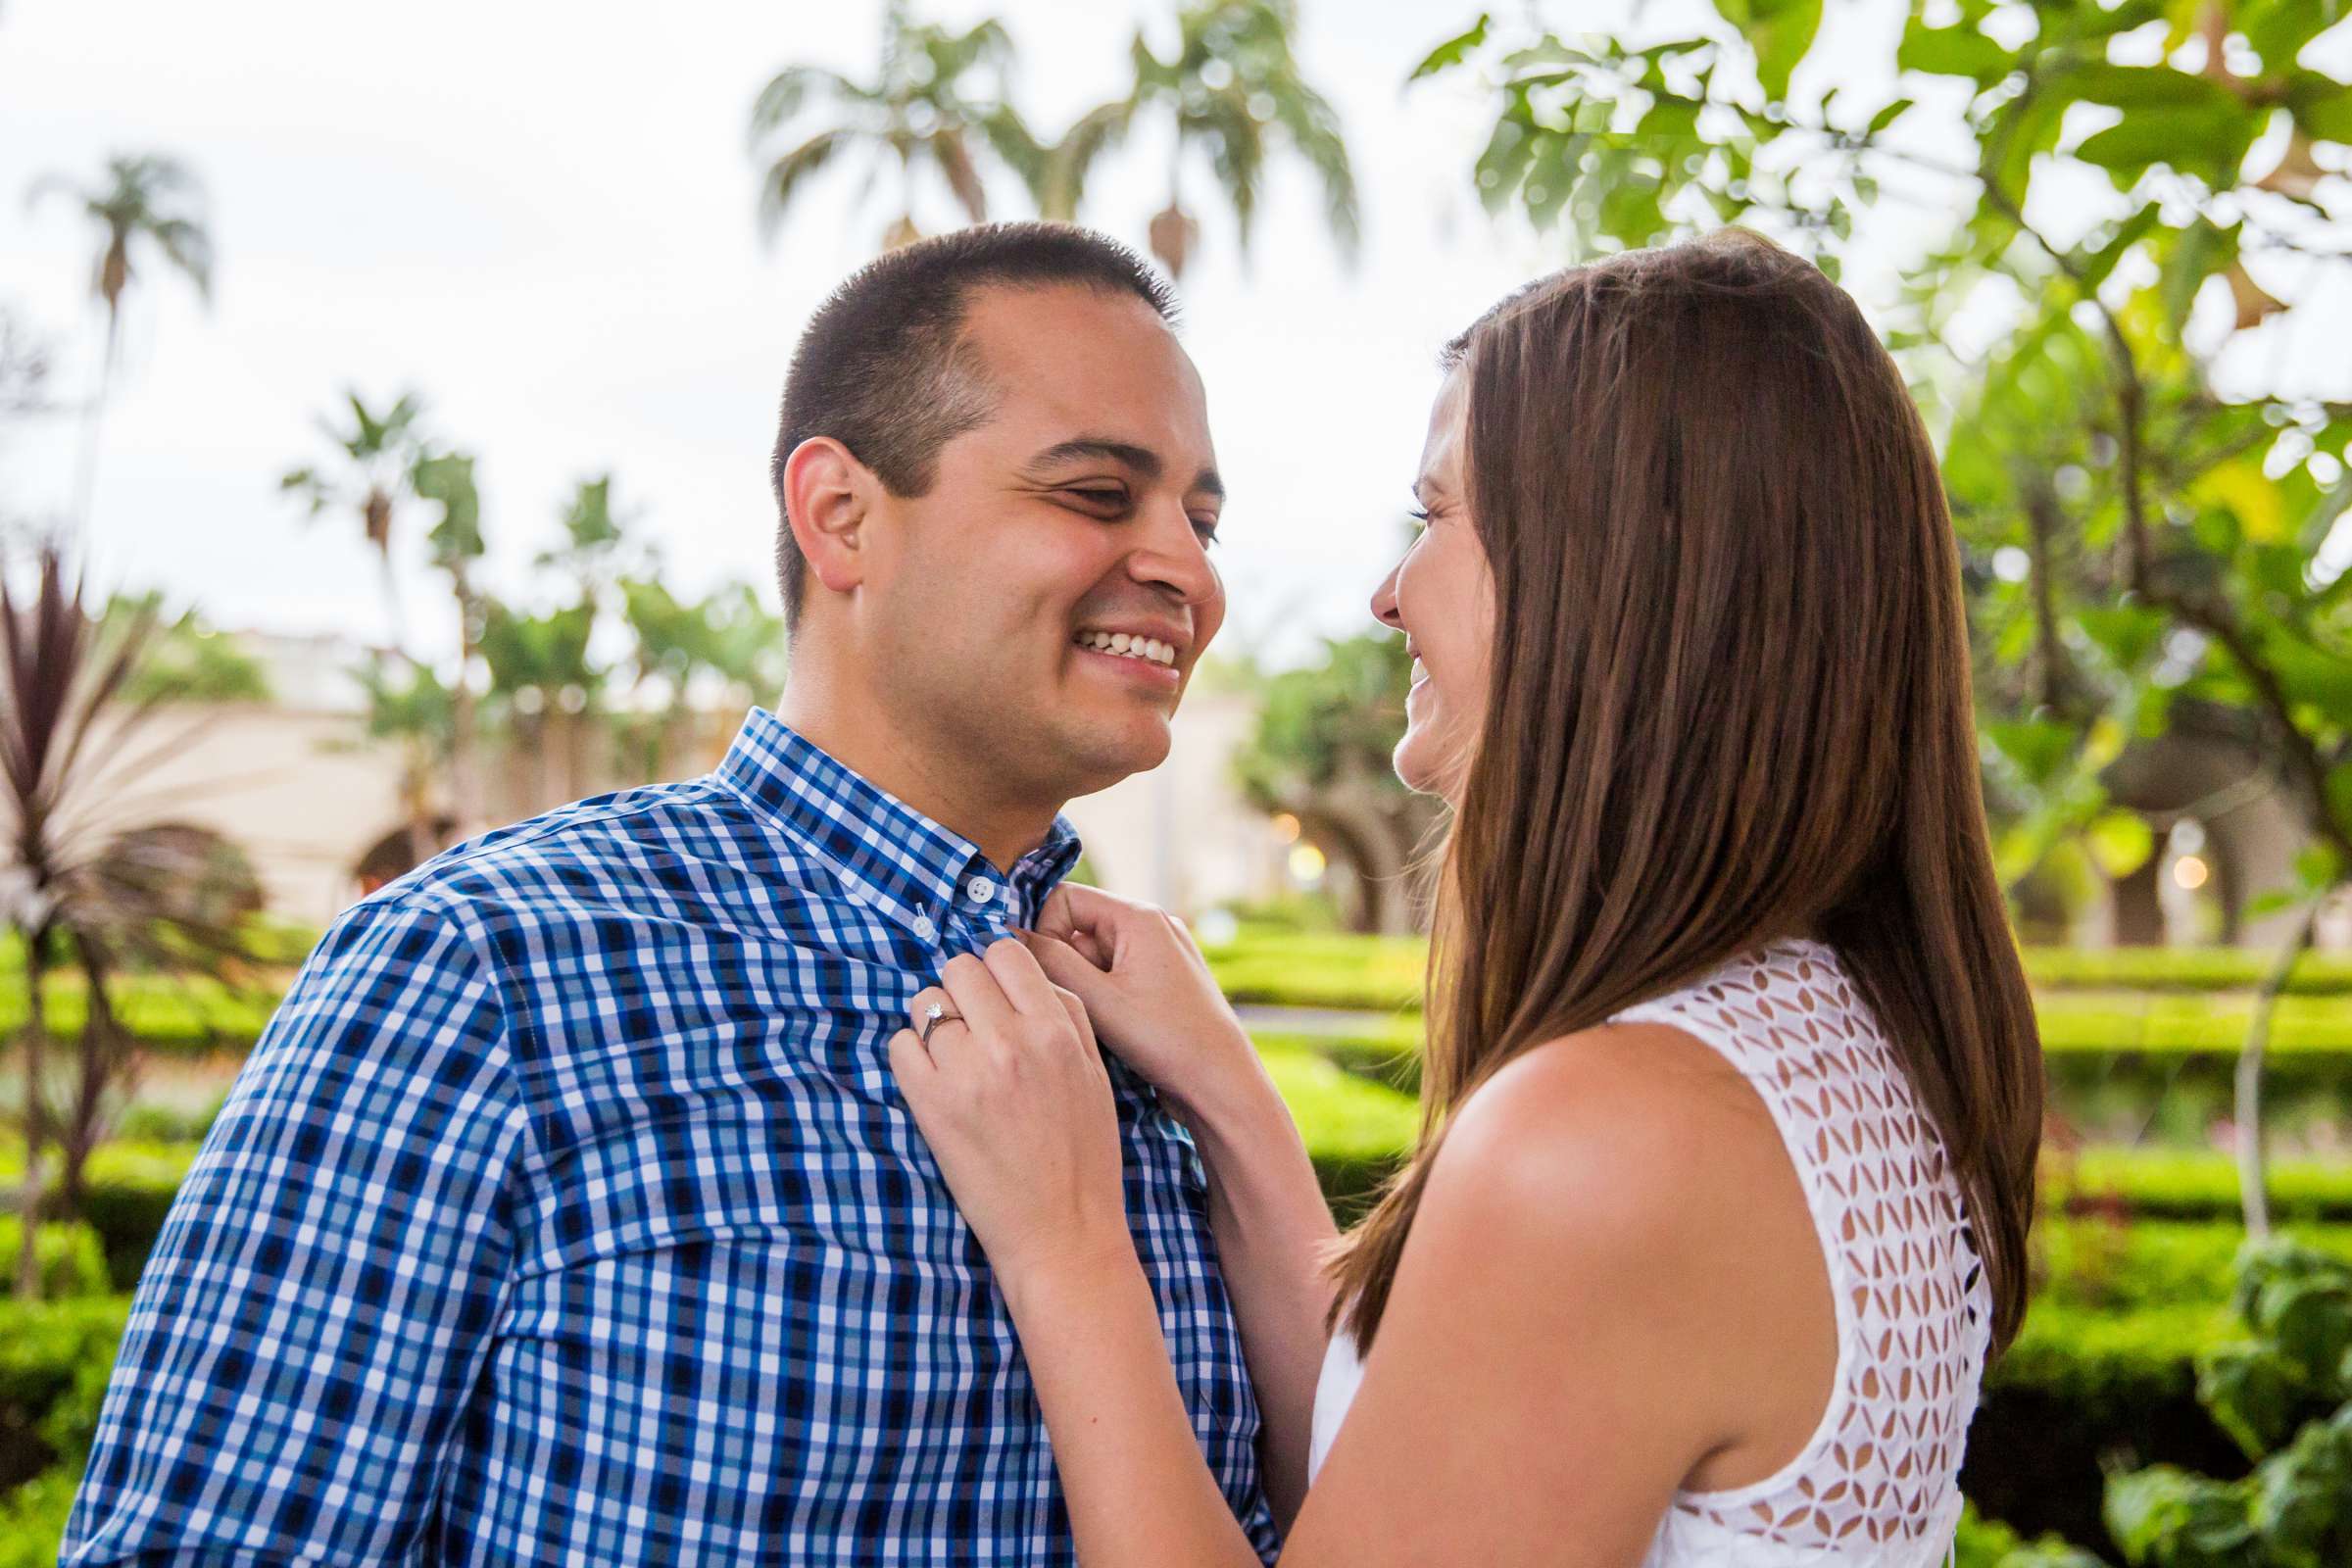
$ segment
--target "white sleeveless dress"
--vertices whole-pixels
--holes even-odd
[[[1963,1502],[1956,1481],[1988,1349],[1992,1312],[1987,1281],[1966,1226],[1965,1207],[1933,1122],[1916,1107],[1898,1058],[1829,946],[1788,939],[1730,961],[1690,987],[1617,1013],[1611,1021],[1669,1023],[1723,1054],[1765,1101],[1801,1180],[1834,1289],[1838,1348],[1832,1394],[1818,1426],[1799,1453],[1767,1479],[1734,1490],[1678,1493],[1643,1560],[1643,1568],[1925,1568],[1947,1561]],[[1352,1336],[1343,1328],[1328,1346],[1313,1409],[1309,1477],[1319,1470],[1362,1379]]]

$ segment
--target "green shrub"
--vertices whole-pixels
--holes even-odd
[[[59,1463],[0,1496],[0,1568],[56,1568],[65,1530],[87,1459],[78,1456]]]
[[[2071,1155],[2045,1154],[2040,1193],[2045,1208],[2114,1204],[2133,1219],[2235,1219],[2242,1213],[2234,1156],[2223,1151],[2140,1149],[2094,1146]],[[2352,1221],[2352,1163],[2306,1160],[2272,1160],[2265,1173],[2272,1217],[2278,1221]]]
[[[113,990],[119,1021],[148,1050],[173,1055],[242,1054],[249,1052],[281,999],[274,993],[242,991],[206,978],[164,975],[128,975]],[[77,1035],[88,1012],[86,991],[78,975],[57,976],[44,987],[46,1022],[60,1036]],[[21,983],[0,986],[0,1038],[10,1037],[26,1021],[26,988]]]
[[[1418,1107],[1411,1099],[1345,1072],[1295,1037],[1263,1036],[1256,1041],[1269,1072],[1299,1127],[1327,1200],[1344,1224],[1361,1213],[1378,1188],[1410,1148],[1418,1124]]]
[[[2203,1303],[2219,1308],[2227,1305],[2246,1236],[2238,1223],[2082,1219],[2045,1216],[2033,1229],[2032,1246],[2041,1271],[2036,1290],[2037,1306],[2081,1306],[2110,1313],[2128,1313],[2150,1307]],[[2296,1223],[2279,1231],[2317,1251],[2352,1262],[2352,1227]]]
[[[40,1295],[44,1298],[104,1294],[110,1287],[103,1243],[97,1231],[87,1223],[43,1222],[34,1229]],[[0,1296],[15,1295],[23,1235],[22,1215],[14,1212],[0,1213]]]
[[[1235,1000],[1381,1010],[1406,1004],[1418,996],[1426,945],[1420,938],[1294,932],[1251,924],[1232,942],[1207,951],[1210,962],[1221,978],[1231,972],[1240,987]],[[2276,956],[2263,949],[2215,948],[2193,949],[2136,948],[2112,949],[2028,948],[2022,953],[2029,979],[2037,991],[2250,992],[2265,983]],[[2291,996],[2352,997],[2352,956],[2306,955],[2285,988]]]
[[[122,1141],[101,1145],[88,1160],[81,1219],[97,1234],[103,1249],[106,1275],[110,1288],[121,1293],[133,1290],[177,1192],[201,1147],[193,1144]],[[12,1187],[23,1180],[23,1141],[12,1139],[0,1144],[0,1188]],[[48,1196],[51,1205],[61,1197],[53,1187]]]
[[[2280,1240],[2248,1250],[2237,1283],[2232,1306],[2251,1339],[2207,1348],[2198,1356],[2198,1397],[2255,1464],[2251,1475],[2215,1478],[2169,1462],[2117,1471],[2107,1485],[2105,1519],[2128,1563],[2154,1568],[2202,1568],[2244,1563],[2251,1568],[2314,1568],[2352,1561],[2352,1264]]]
[[[2277,960],[2274,952],[2255,948],[2213,948],[2199,949],[2123,948],[2106,950],[2031,948],[2023,952],[2030,982],[2037,989],[2119,989],[2164,991],[2252,991],[2264,983]],[[2306,954],[2285,988],[2290,994],[2352,996],[2352,956]]]
[[[0,1492],[21,1483],[47,1466],[85,1451],[94,1433],[100,1405],[128,1314],[129,1297],[114,1296],[32,1302],[0,1299]]]
[[[1971,1504],[1965,1505],[1955,1539],[1956,1568],[2108,1568],[2101,1560],[2051,1533],[2030,1542],[2004,1523],[1982,1517]]]

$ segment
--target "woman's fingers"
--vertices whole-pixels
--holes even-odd
[[[1022,934],[1021,941],[1051,983],[1076,995],[1083,1002],[1093,1006],[1104,995],[1108,981],[1102,970],[1077,951],[1071,943],[1039,931]]]
[[[1085,1004],[1080,997],[1068,990],[1056,985],[1052,988],[1055,999],[1061,1004],[1081,1041],[1091,1049],[1096,1046],[1096,1040]]]
[[[982,962],[1015,1011],[1030,1018],[1051,1017],[1059,1004],[1054,994],[1054,986],[1023,943],[1008,936],[990,944],[982,956]]]
[[[1138,917],[1152,913],[1149,909],[1085,885],[1064,883],[1051,894],[1041,909],[1036,929],[1070,943],[1099,967],[1108,967],[1120,946],[1120,936],[1131,928]]]
[[[978,956],[962,953],[949,959],[940,971],[939,986],[949,994],[951,1009],[962,1017],[975,1034],[989,1038],[1004,1039],[1014,1025],[1017,1009],[1009,1003],[996,977]]]
[[[937,1070],[936,1063],[915,1029],[903,1029],[892,1035],[887,1047],[889,1064],[911,1104],[924,1093]]]

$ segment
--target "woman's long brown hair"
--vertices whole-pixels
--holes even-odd
[[[1752,233],[1738,230],[1558,272],[1505,299],[1447,348],[1447,364],[1467,380],[1466,500],[1493,572],[1495,614],[1492,683],[1437,876],[1420,1141],[1413,1156],[1331,1258],[1340,1320],[1369,1348],[1449,1113],[1507,1061],[1689,981],[1766,939],[1809,929],[1836,949],[1901,1058],[1917,1102],[1940,1132],[1991,1289],[1994,1348],[2006,1348],[2023,1318],[2043,1081],[2035,1018],[1991,860],[1983,809],[1958,555],[1930,440],[1894,365],[1849,298],[1815,267]]]

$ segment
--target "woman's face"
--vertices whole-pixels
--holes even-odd
[[[1393,756],[1396,771],[1408,788],[1455,802],[1476,745],[1488,690],[1494,611],[1490,565],[1468,511],[1464,469],[1468,400],[1466,374],[1458,368],[1448,375],[1435,403],[1415,489],[1425,526],[1372,597],[1371,611],[1383,623],[1402,631],[1415,663],[1406,705],[1407,730]]]

